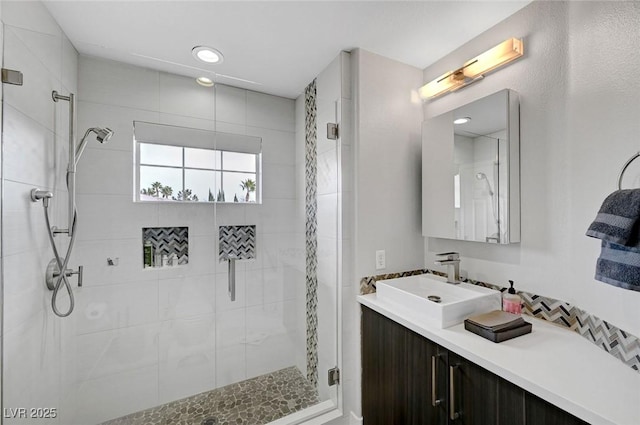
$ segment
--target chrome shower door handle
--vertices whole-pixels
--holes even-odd
[[[227,256],[228,266],[228,291],[231,302],[235,301],[236,295],[236,287],[235,268],[235,264],[236,258],[233,256]]]

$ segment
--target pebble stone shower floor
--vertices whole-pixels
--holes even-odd
[[[281,370],[169,403],[102,423],[101,425],[262,425],[318,403],[319,399],[316,391],[302,375],[296,367],[290,367]]]

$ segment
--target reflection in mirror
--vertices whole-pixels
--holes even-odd
[[[425,122],[423,126],[423,233],[427,236],[491,243],[511,243],[519,241],[519,161],[518,112],[516,94],[507,90],[503,90]],[[424,199],[444,201],[447,205],[430,202],[425,203]]]
[[[500,181],[506,181],[505,167],[500,167],[500,163],[506,164],[507,118],[503,108],[506,103],[506,92],[500,92],[493,95],[455,110],[453,115],[454,121],[454,186],[458,186],[455,209],[455,238],[459,239],[499,243],[508,238],[505,213],[507,200],[505,190],[500,190]]]
[[[135,200],[145,202],[231,202],[260,203],[261,183],[261,139],[257,137],[136,121],[134,127],[136,176],[134,188]]]

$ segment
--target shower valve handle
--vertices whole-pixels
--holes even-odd
[[[78,287],[82,287],[83,283],[83,266],[81,265],[82,266],[78,266],[78,271],[74,272],[71,273],[73,274],[77,274],[78,276],[78,283],[77,281]]]
[[[73,275],[78,275],[78,286],[82,288],[83,280],[83,266],[79,266],[77,271],[75,271],[71,269],[66,269],[65,273],[67,277],[69,277]],[[60,274],[54,274],[54,277],[58,277],[56,276]]]
[[[49,264],[46,271],[46,277],[45,281],[49,290],[54,290],[56,285],[56,280],[60,275],[58,264],[56,259],[52,259]],[[77,271],[70,269],[65,269],[65,276],[69,277],[75,274],[78,275],[78,286],[82,288],[83,280],[83,266],[79,266]]]

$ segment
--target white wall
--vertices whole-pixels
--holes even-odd
[[[79,163],[77,175],[79,217],[77,246],[71,263],[85,266],[85,285],[78,293],[76,312],[72,315],[78,329],[73,342],[76,390],[66,401],[65,408],[75,412],[71,424],[95,423],[293,365],[296,357],[294,339],[300,325],[296,320],[295,292],[298,285],[304,286],[302,247],[296,236],[294,153],[294,101],[222,85],[209,89],[198,86],[193,79],[85,56],[80,58],[78,117],[79,132],[94,126],[110,126],[116,133],[107,145],[90,141]],[[263,178],[262,205],[149,203],[133,203],[133,165],[132,121],[139,120],[259,136],[263,142]],[[151,270],[141,267],[142,227],[189,226],[189,265],[174,269]],[[237,262],[237,300],[230,303],[227,293],[227,264],[218,262],[218,225],[254,223],[257,227],[257,259]],[[107,258],[119,258],[118,266],[107,266]]]
[[[423,240],[421,234],[421,130],[422,105],[415,92],[423,80],[419,69],[358,49],[353,55],[357,69],[355,74],[357,88],[356,103],[356,143],[355,147],[356,187],[356,278],[378,274],[403,271],[423,267]],[[375,270],[375,250],[386,250],[386,270]]]
[[[64,183],[68,134],[67,102],[53,103],[50,92],[56,90],[65,95],[77,91],[77,52],[43,5],[38,2],[2,2],[2,18],[4,30],[4,67],[23,71],[24,86],[3,85],[3,204],[2,208],[4,284],[3,349],[3,408],[34,407],[60,408],[61,400],[69,393],[71,385],[64,372],[66,361],[64,354],[73,333],[73,320],[56,318],[50,308],[51,292],[46,289],[44,279],[46,266],[53,256],[46,231],[42,203],[32,203],[29,198],[29,191],[35,187],[52,191],[57,202],[66,204],[66,190]],[[52,220],[60,225],[67,216],[63,208],[53,207]],[[19,420],[5,419],[4,423],[39,423],[43,419]],[[59,236],[60,249],[66,249],[66,237]],[[51,424],[65,423],[64,418],[46,420]],[[62,296],[60,305],[64,310],[66,301]]]
[[[425,265],[432,267],[435,252],[454,250],[461,252],[463,270],[472,278],[505,286],[508,279],[513,279],[518,289],[567,301],[636,335],[640,335],[640,293],[616,288],[594,280],[595,263],[599,253],[600,241],[583,236],[605,197],[616,188],[616,178],[621,166],[638,148],[640,129],[640,86],[637,82],[636,70],[640,68],[640,55],[634,45],[640,38],[640,2],[535,2],[424,70],[424,82],[430,81],[446,70],[458,67],[470,58],[510,37],[523,37],[525,45],[524,57],[467,88],[425,103],[425,120],[505,88],[511,88],[520,94],[521,152],[522,243],[511,247],[428,239]],[[637,179],[639,167],[629,170]]]

